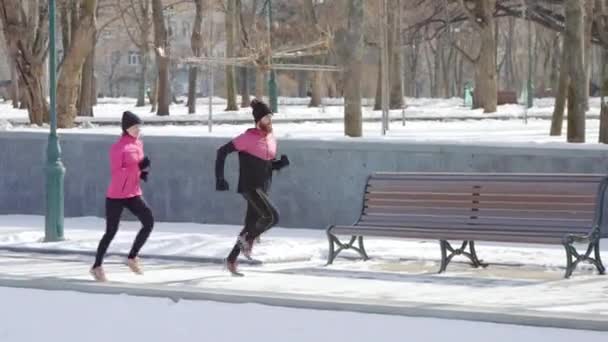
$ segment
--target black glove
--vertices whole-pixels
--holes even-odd
[[[145,182],[147,182],[148,178],[148,172],[146,171],[142,171],[140,174],[140,179],[144,181]]]
[[[221,178],[216,180],[216,191],[228,191],[229,189],[229,185],[227,181],[225,179]]]
[[[145,156],[139,163],[139,166],[140,170],[144,170],[150,167],[151,163],[149,157]]]
[[[280,161],[282,165],[282,169],[284,167],[286,167],[290,165],[290,162],[287,156],[285,155],[281,155],[281,157]]]
[[[287,156],[282,154],[280,160],[274,160],[272,166],[273,170],[281,170],[281,169],[290,165],[290,162]]]

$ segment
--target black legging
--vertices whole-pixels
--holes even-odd
[[[143,226],[138,233],[128,256],[128,258],[135,258],[147,240],[153,228],[154,220],[151,210],[141,196],[125,199],[106,199],[106,231],[99,243],[95,261],[93,267],[97,267],[102,265],[103,259],[110,244],[117,232],[122,212],[125,207],[139,219]]]
[[[253,243],[256,238],[277,224],[279,219],[279,215],[278,211],[264,191],[257,189],[258,190],[247,192],[242,194],[247,202],[247,209],[244,227],[238,237],[244,237],[249,243]],[[230,262],[235,262],[241,252],[240,245],[237,241],[227,259]]]

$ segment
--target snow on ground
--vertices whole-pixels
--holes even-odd
[[[363,138],[357,138],[358,141],[382,141],[432,143],[465,144],[480,144],[534,146],[573,147],[581,144],[567,144],[566,139],[567,126],[565,122],[562,136],[549,136],[551,122],[547,120],[530,120],[526,123],[515,120],[471,120],[446,122],[432,121],[421,121],[409,122],[403,127],[400,122],[392,122],[387,137],[381,137],[381,124],[377,122],[364,122]],[[302,123],[274,123],[275,135],[281,139],[349,140],[353,138],[344,137],[344,127],[342,123],[329,123],[306,122]],[[204,125],[188,126],[175,125],[161,126],[143,126],[143,140],[147,136],[188,136],[192,137],[205,136],[230,137],[241,133],[253,125],[223,125],[213,125],[213,133],[208,133],[208,127]],[[117,135],[121,132],[119,127],[107,126],[65,130],[59,129],[60,134],[102,134]],[[599,120],[588,120],[586,126],[586,143],[584,148],[603,147],[597,143],[599,131]],[[11,131],[22,131],[48,133],[48,128],[36,128],[12,127]]]
[[[567,146],[566,142],[567,122],[564,122],[563,135],[556,137],[549,136],[550,120],[536,118],[525,121],[519,117],[523,112],[523,106],[511,105],[500,106],[497,115],[487,115],[478,110],[474,111],[463,107],[459,98],[447,99],[407,99],[411,102],[405,113],[406,119],[419,116],[455,119],[451,121],[430,120],[406,122],[404,127],[399,119],[402,111],[393,111],[392,114],[396,121],[391,122],[389,131],[386,137],[381,137],[381,122],[365,122],[363,126],[363,139],[368,140],[378,139],[399,141],[420,142],[468,143],[529,144]],[[329,106],[324,109],[310,108],[300,105],[286,105],[281,107],[277,117],[301,120],[312,120],[298,123],[275,123],[275,133],[279,138],[326,139],[349,139],[344,136],[344,125],[340,122],[331,123],[314,121],[320,117],[330,117],[343,118],[342,106]],[[250,124],[215,124],[211,133],[206,125],[168,125],[161,126],[144,126],[144,136],[217,136],[226,137],[235,135],[250,127]],[[129,109],[151,119],[148,107],[138,108],[133,107],[135,99],[100,99],[101,104],[97,108],[97,116],[118,118],[124,110]],[[14,111],[9,104],[0,104],[0,130],[47,132],[49,127],[13,126],[2,119],[16,116],[26,118],[25,111]],[[60,130],[61,134],[78,133],[103,134],[120,134],[120,128],[116,126],[97,126],[89,124],[74,129]],[[543,98],[536,101],[535,107],[531,108],[529,113],[549,118],[553,109],[553,98]],[[586,125],[587,145],[596,145],[599,131],[599,119],[588,119]],[[246,108],[237,113],[218,112],[214,117],[250,119],[250,109]],[[599,98],[592,98],[590,102],[591,108],[588,114],[599,114]],[[364,108],[364,117],[379,117],[380,113]],[[305,99],[286,98],[282,100],[287,103],[298,103]],[[174,114],[179,115],[186,107],[174,105]],[[223,99],[217,98],[213,104],[221,110]],[[481,120],[474,120],[469,117],[482,117],[487,119]],[[202,102],[198,109],[207,108]],[[500,120],[491,117],[502,116]],[[512,117],[508,120],[502,120],[506,117]]]
[[[223,259],[234,243],[236,236],[242,227],[238,226],[188,223],[174,223],[160,222],[155,224],[155,229],[143,252],[158,255],[181,255]],[[44,236],[44,218],[39,216],[8,215],[0,217],[0,246],[17,246],[35,248],[48,248],[90,251],[95,250],[104,230],[105,224],[104,219],[92,217],[65,218],[65,241],[53,243],[41,243]],[[265,235],[262,243],[256,247],[255,258],[266,263],[294,262],[303,261],[326,262],[328,244],[324,230],[315,229],[274,228]],[[488,262],[504,264],[517,264],[524,261],[529,264],[550,269],[554,269],[565,265],[565,255],[562,246],[518,245],[484,243],[477,245],[478,252]],[[437,262],[439,258],[439,245],[434,241],[417,241],[397,239],[370,239],[365,245],[370,255],[388,262],[398,262],[402,259],[410,260],[419,258]],[[128,253],[140,223],[134,221],[121,222],[121,228],[109,251]],[[592,270],[591,265],[580,265],[585,269]],[[608,253],[608,243],[601,247]],[[348,251],[344,255],[356,256]]]
[[[248,304],[233,304],[199,301],[182,301],[175,303],[165,299],[43,291],[22,289],[0,288],[0,302],[3,308],[0,312],[0,340],[8,342],[27,342],[45,340],[69,342],[129,342],[133,341],[162,342],[172,341],[187,342],[201,341],[220,342],[246,341],[255,342],[284,342],[337,341],[346,338],[353,342],[410,340],[415,341],[446,341],[458,336],[467,336],[467,342],[509,342],[514,341],[563,342],[577,339],[592,342],[605,340],[605,333],[548,328],[524,327],[486,323],[341,312],[283,308]]]
[[[366,240],[366,248],[372,260],[366,262],[339,257],[334,265],[326,267],[327,243],[323,230],[289,229],[272,229],[254,249],[254,258],[265,262],[260,266],[241,265],[246,277],[242,279],[230,277],[220,264],[153,260],[144,258],[146,253],[213,257],[220,260],[228,253],[240,228],[236,226],[203,225],[188,223],[158,223],[143,253],[146,275],[141,277],[130,274],[119,257],[110,257],[106,264],[106,270],[111,281],[139,284],[158,284],[233,291],[254,291],[307,296],[325,295],[350,300],[359,298],[395,302],[420,302],[445,305],[469,305],[507,310],[533,310],[539,312],[567,312],[603,316],[608,315],[608,278],[596,275],[591,265],[581,265],[570,280],[564,280],[565,252],[558,246],[493,244],[481,243],[476,246],[480,257],[491,265],[486,269],[473,269],[460,258],[449,265],[447,273],[437,274],[440,250],[436,241],[373,239]],[[43,218],[32,216],[0,216],[0,246],[25,246],[39,248],[65,248],[93,251],[102,234],[103,220],[95,218],[67,219],[65,223],[66,242],[40,244],[43,233]],[[91,256],[50,256],[9,252],[0,252],[0,275],[36,278],[58,277],[64,279],[89,280],[88,269],[92,263]],[[129,221],[122,227],[109,251],[127,252],[134,237],[138,224]],[[347,251],[342,255],[353,257],[353,253]],[[604,243],[603,254],[608,251]]]
[[[527,110],[520,104],[511,104],[499,106],[496,113],[486,114],[480,109],[472,110],[464,106],[463,99],[459,98],[440,99],[430,98],[406,98],[407,107],[403,114],[408,118],[422,117],[442,119],[457,118],[465,116],[483,118],[504,117],[523,117],[525,113],[532,116],[551,117],[554,103],[554,98],[544,98],[536,99],[533,107]],[[343,118],[343,98],[329,99],[324,99],[324,105],[319,108],[311,108],[307,106],[309,98],[279,98],[279,112],[277,116],[288,119]],[[142,107],[135,107],[136,99],[130,98],[100,98],[94,109],[94,117],[99,118],[120,118],[124,110],[129,110],[145,118],[152,118],[156,113],[151,113],[149,105]],[[171,116],[175,118],[183,117],[207,119],[209,113],[208,108],[208,100],[200,97],[197,101],[197,110],[194,116],[188,114],[185,102],[181,104],[173,104],[170,108]],[[226,112],[226,99],[214,98],[212,107],[214,118],[223,118],[232,119],[237,118],[250,119],[250,108],[244,107],[236,111]],[[27,119],[27,110],[13,109],[10,102],[0,103],[0,119]],[[381,112],[372,110],[372,100],[363,100],[363,118],[381,117]],[[590,98],[590,109],[587,115],[599,115],[600,98]],[[394,118],[401,118],[402,110],[393,110],[390,115]]]

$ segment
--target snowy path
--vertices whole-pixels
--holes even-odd
[[[135,341],[158,342],[198,342],[202,341],[219,342],[247,341],[256,342],[285,342],[338,341],[348,337],[348,341],[356,342],[383,341],[417,341],[434,342],[450,340],[457,336],[467,336],[467,342],[504,342],[519,341],[562,342],[576,340],[599,342],[605,340],[605,332],[582,331],[548,328],[524,327],[474,322],[353,313],[345,312],[295,309],[247,304],[231,304],[203,301],[181,301],[177,303],[155,298],[131,297],[107,295],[95,295],[66,292],[52,292],[23,289],[0,288],[0,303],[11,310],[0,310],[0,340],[10,342],[26,342],[47,340],[70,342],[130,342]]]
[[[518,308],[522,309],[553,312],[566,312],[604,316],[608,319],[608,280],[604,277],[581,273],[569,280],[561,280],[562,270],[549,271],[544,269],[493,266],[486,270],[471,269],[467,264],[451,264],[448,274],[436,275],[436,262],[389,262],[385,261],[357,262],[342,260],[336,266],[325,267],[318,262],[283,263],[260,266],[241,266],[246,275],[245,279],[230,277],[221,264],[199,264],[146,260],[146,276],[137,276],[130,273],[119,258],[109,258],[106,270],[111,281],[117,283],[180,287],[178,286],[227,291],[248,291],[305,296],[329,296],[349,300],[361,298],[400,302],[422,302],[432,304],[485,307],[509,310]],[[88,272],[92,258],[76,256],[64,256],[0,252],[0,275],[33,279],[54,278],[67,280],[86,281],[91,280]]]
[[[146,274],[138,277],[128,271],[120,257],[107,258],[106,270],[112,283],[106,286],[125,286],[132,290],[149,287],[164,297],[172,297],[184,292],[205,297],[209,293],[222,292],[226,297],[254,293],[267,301],[278,296],[311,299],[322,297],[336,303],[371,303],[389,308],[418,308],[452,310],[472,307],[490,313],[585,319],[599,321],[608,329],[608,277],[596,275],[588,265],[579,269],[571,279],[563,280],[564,253],[561,248],[548,246],[480,245],[477,252],[492,265],[486,269],[473,269],[463,263],[452,263],[445,274],[437,275],[439,252],[436,242],[393,240],[369,240],[367,248],[373,259],[367,262],[341,258],[332,266],[324,267],[327,245],[322,231],[285,229],[276,228],[264,237],[253,253],[264,264],[241,267],[247,277],[237,278],[229,276],[220,263],[200,263],[144,259]],[[76,286],[75,291],[99,285],[90,281],[88,270],[93,258],[89,255],[55,255],[1,251],[2,247],[48,248],[92,252],[100,236],[103,220],[95,218],[66,219],[66,241],[48,244],[39,243],[42,236],[42,218],[35,216],[0,216],[0,281],[15,281],[14,286],[32,286],[41,282],[50,282],[60,289]],[[169,223],[159,223],[144,251],[151,254],[192,256],[220,260],[227,253],[240,227]],[[128,250],[138,225],[126,221],[111,248],[112,253]],[[607,245],[603,243],[604,259]]]

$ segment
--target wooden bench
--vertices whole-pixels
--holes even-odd
[[[606,175],[562,174],[495,174],[473,173],[374,173],[367,179],[361,216],[352,226],[331,226],[326,230],[329,241],[328,265],[332,263],[338,254],[345,249],[351,249],[359,253],[363,259],[368,259],[362,237],[377,237],[439,240],[441,255],[440,273],[444,271],[454,256],[462,255],[469,259],[474,267],[487,266],[478,257],[475,247],[475,241],[542,244],[559,244],[565,247],[567,261],[565,277],[569,278],[579,263],[585,261],[594,264],[600,274],[604,274],[605,270],[600,257],[599,240],[608,236],[608,232],[602,232],[604,197],[608,182]],[[588,246],[584,253],[579,253],[573,243],[584,243]],[[462,241],[459,248],[451,247],[450,240]],[[349,242],[342,242],[337,236],[350,236]]]

